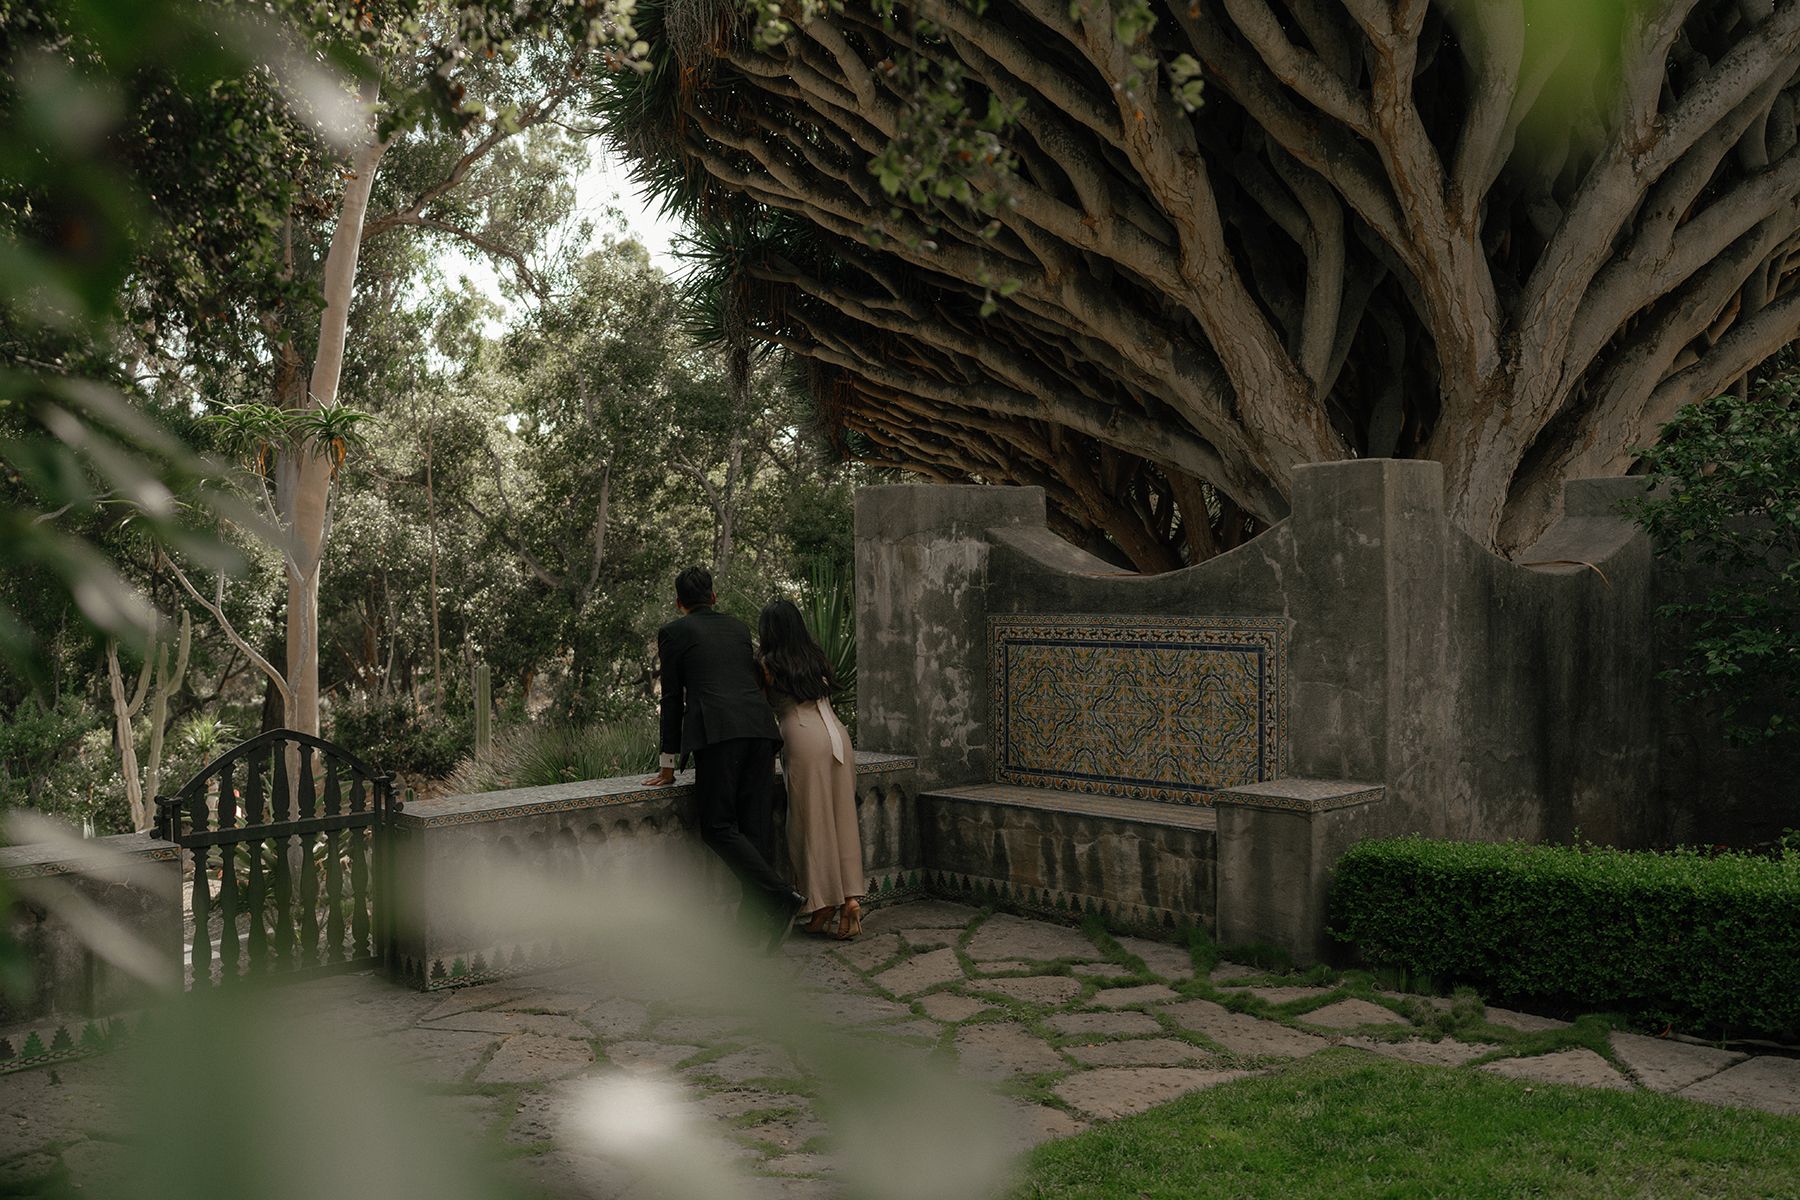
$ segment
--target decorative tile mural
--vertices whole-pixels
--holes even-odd
[[[1278,777],[1284,748],[1286,623],[1276,618],[1010,616],[990,620],[990,675],[994,693],[995,781],[1177,803],[1208,803],[1215,790]]]

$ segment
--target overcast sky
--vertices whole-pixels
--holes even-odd
[[[671,244],[682,228],[637,193],[621,160],[601,149],[596,138],[591,163],[576,179],[576,207],[578,214],[592,219],[598,239],[614,224],[610,212],[616,212],[629,232],[645,245],[653,262],[672,274],[680,270],[681,265],[671,252]],[[498,289],[495,268],[483,257],[472,257],[455,246],[444,249],[438,261],[446,277],[452,282],[463,275],[504,308],[510,307]]]

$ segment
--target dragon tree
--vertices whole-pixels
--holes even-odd
[[[1733,388],[1800,329],[1800,0],[937,0],[933,2],[666,0],[635,15],[654,59],[649,73],[619,73],[604,100],[606,126],[642,176],[700,228],[695,301],[720,337],[782,348],[806,364],[821,412],[849,454],[940,480],[1042,484],[1062,532],[1150,571],[1227,550],[1285,512],[1296,465],[1355,456],[1425,458],[1443,463],[1452,514],[1473,538],[1502,553],[1522,553],[1556,516],[1563,479],[1626,472],[1680,406]]]

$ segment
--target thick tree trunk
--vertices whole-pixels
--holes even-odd
[[[825,11],[766,53],[727,24],[700,23],[713,37],[679,40],[669,71],[619,84],[636,95],[614,139],[639,159],[681,157],[681,194],[709,211],[758,212],[736,235],[726,296],[753,280],[755,335],[811,361],[815,393],[852,456],[942,480],[1043,483],[1061,522],[1108,539],[1146,571],[1198,560],[1284,515],[1295,465],[1350,456],[1428,457],[1444,463],[1450,512],[1484,546],[1516,554],[1555,519],[1565,478],[1624,471],[1679,405],[1730,388],[1800,329],[1800,0],[1670,0],[1591,4],[1567,21],[1529,0],[1149,0],[1153,28],[1123,43],[1115,8],[1000,0],[990,4],[900,8],[892,21],[853,6]],[[1192,63],[1205,84],[1203,108],[1191,114],[1170,94],[1168,73]],[[970,119],[993,103],[1017,114],[996,137]]]

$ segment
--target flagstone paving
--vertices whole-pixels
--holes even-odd
[[[1530,1081],[1669,1093],[1699,1101],[1785,1113],[1800,1111],[1800,1057],[1756,1055],[1602,1029],[1501,1009],[1270,975],[1252,966],[1221,962],[1198,974],[1185,948],[1133,938],[1091,937],[1080,929],[931,900],[867,913],[864,936],[850,944],[795,935],[780,965],[795,987],[792,1017],[855,1046],[884,1051],[886,1063],[938,1063],[998,1097],[1008,1123],[992,1132],[998,1152],[1015,1153],[1054,1138],[1334,1047]],[[635,1200],[648,1194],[637,1170],[587,1145],[566,1144],[565,1117],[597,1079],[622,1078],[679,1089],[696,1120],[716,1134],[730,1159],[752,1174],[735,1195],[803,1200],[838,1196],[852,1130],[820,1081],[818,1051],[761,1034],[743,1012],[670,1004],[641,993],[599,994],[579,969],[567,968],[517,980],[421,996],[368,974],[292,985],[307,1007],[359,1031],[429,1090],[434,1125],[504,1149],[521,1196]],[[98,1058],[0,1077],[0,1191],[29,1193],[31,1181],[58,1174],[94,1193],[121,1169],[116,1145],[126,1126],[107,1085],[108,1058]],[[1468,1030],[1467,1042],[1441,1034],[1447,1026]],[[884,1086],[892,1067],[871,1068]]]

